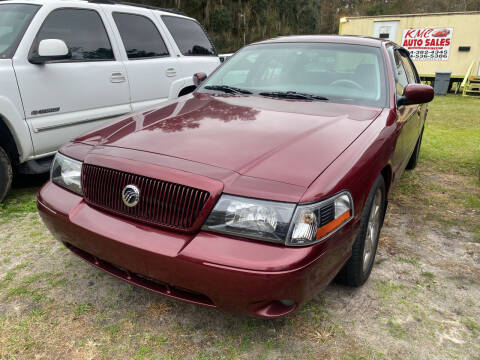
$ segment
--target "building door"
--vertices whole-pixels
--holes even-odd
[[[399,21],[398,20],[396,21],[375,21],[374,24],[373,32],[373,36],[377,38],[387,39],[395,42],[396,40],[398,25]]]

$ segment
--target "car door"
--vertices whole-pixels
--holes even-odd
[[[192,75],[198,72],[203,72],[209,75],[221,64],[214,46],[203,27],[196,21],[192,19],[177,16],[167,15],[159,15],[157,12],[157,17],[162,21],[171,37],[171,39],[177,46],[180,53],[179,58],[181,76],[186,79],[191,86],[192,82]]]
[[[397,120],[395,125],[397,134],[397,142],[393,156],[392,163],[394,170],[398,174],[396,176],[398,179],[406,166],[413,150],[411,144],[412,140],[416,135],[418,131],[418,124],[419,120],[418,105],[402,105],[397,107]],[[405,87],[409,84],[408,77],[404,67],[401,53],[397,50],[392,50],[394,61],[393,61],[395,76],[395,81],[396,95],[397,99],[403,95]]]
[[[408,152],[411,155],[413,152],[418,138],[423,127],[423,121],[425,118],[425,110],[428,106],[425,104],[411,105],[415,110],[414,114],[411,119],[411,132],[409,132],[408,144],[406,144]],[[408,83],[411,84],[420,83],[420,80],[415,68],[411,60],[406,52],[400,52],[403,65],[407,75]]]
[[[114,52],[101,14],[94,9],[86,8],[50,8],[43,11],[49,11],[44,20],[36,29],[32,29],[31,40],[28,44],[29,48],[21,54],[15,56],[13,62],[23,102],[27,121],[29,125],[36,156],[42,156],[55,151],[59,146],[72,138],[97,126],[103,121],[131,111],[129,89],[123,63],[117,60],[118,54]],[[46,39],[59,39],[65,42],[71,55],[70,59],[40,65],[31,63],[29,59],[37,54],[40,41]]]
[[[133,9],[129,12],[110,10],[106,6],[105,8],[110,14],[112,20],[117,29],[120,36],[120,45],[124,50],[124,62],[129,79],[132,107],[136,111],[159,103],[169,99],[171,85],[178,77],[178,61],[167,46],[160,32],[152,12],[141,9]]]

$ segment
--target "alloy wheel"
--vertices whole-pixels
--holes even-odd
[[[382,215],[381,216],[382,200],[382,193],[381,189],[377,189],[375,195],[370,212],[365,239],[363,254],[363,271],[367,272],[375,253],[377,246]]]

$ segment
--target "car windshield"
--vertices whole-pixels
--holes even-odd
[[[33,17],[40,6],[27,4],[2,4],[0,7],[0,59],[12,57],[25,31]]]
[[[313,101],[323,101],[381,107],[385,106],[388,92],[385,82],[385,73],[383,59],[380,48],[360,45],[333,43],[275,43],[251,45],[244,48],[222,65],[203,85],[198,91],[203,92],[219,92],[242,95],[294,99],[303,99]]]

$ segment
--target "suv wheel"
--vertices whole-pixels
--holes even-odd
[[[13,177],[13,173],[11,164],[10,159],[4,149],[0,146],[0,202],[2,202],[10,189]]]
[[[384,180],[382,175],[379,175],[376,180],[368,197],[361,216],[360,229],[352,248],[352,255],[340,272],[336,280],[341,283],[351,286],[357,287],[363,285],[370,275],[374,261],[381,229],[383,224],[386,202],[386,189]]]

